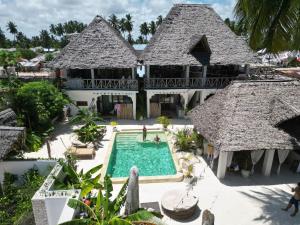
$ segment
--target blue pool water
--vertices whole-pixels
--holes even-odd
[[[138,132],[134,133],[120,133],[116,134],[116,137],[113,145],[113,149],[110,158],[107,173],[108,174],[113,177],[128,177],[130,168],[134,165],[138,167],[140,176],[151,176],[172,175],[176,175],[176,170],[173,159],[171,155],[165,134],[162,132],[148,132],[147,135],[146,141],[142,142],[142,132]],[[153,141],[157,134],[160,138],[161,142],[157,144]]]

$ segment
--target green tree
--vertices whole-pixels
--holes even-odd
[[[159,25],[161,25],[162,21],[163,23],[163,18],[160,14],[157,18],[156,23],[157,28]]]
[[[300,34],[300,0],[267,0],[263,1],[259,0],[238,0],[235,6],[235,16],[237,20],[238,26],[242,26],[246,30],[247,30],[250,47],[255,50],[266,48],[268,52],[276,53],[280,51],[292,49],[300,49],[300,44],[299,40]]]
[[[30,46],[30,39],[25,36],[22,32],[18,32],[16,36],[16,43],[18,48],[29,48]]]
[[[6,37],[4,33],[0,27],[0,48],[2,48],[6,47]]]
[[[140,32],[143,36],[144,34],[144,36],[147,42],[147,37],[150,31],[149,30],[148,24],[145,22],[141,24],[140,27]]]
[[[125,18],[121,18],[120,20],[119,27],[120,31],[124,37],[124,33],[126,30],[126,19]]]
[[[42,47],[49,49],[50,49],[52,40],[51,39],[51,38],[48,31],[46,30],[41,30],[40,35],[40,40]]]
[[[39,36],[33,36],[31,39],[31,46],[33,47],[37,47],[41,46],[41,44]]]
[[[113,27],[117,30],[119,30],[119,20],[115,14],[111,14],[113,15],[110,15],[108,21],[111,25]]]
[[[154,34],[156,31],[156,27],[157,29],[156,24],[154,21],[151,21],[149,25],[149,33],[150,31],[151,35],[155,35]]]
[[[129,35],[128,33],[127,40],[132,46],[134,43],[134,41],[130,33]]]
[[[45,56],[45,61],[47,61],[48,62],[53,60],[54,58],[53,54],[49,53],[48,52]]]
[[[131,33],[133,29],[133,23],[132,18],[130,14],[126,14],[125,17],[125,28],[128,33],[128,35],[132,36],[131,35]]]
[[[15,102],[14,107],[15,111],[19,114],[24,115],[23,121],[26,127],[30,130],[36,131],[42,133],[49,129],[51,126],[51,120],[58,116],[62,113],[64,105],[68,103],[68,101],[60,91],[53,85],[46,81],[39,81],[37,82],[30,82],[25,84],[20,88],[19,88],[15,97]]]
[[[143,36],[141,34],[136,40],[135,42],[138,44],[143,44],[147,41],[145,41]]]
[[[16,38],[16,36],[17,32],[18,34],[17,26],[14,22],[10,21],[9,21],[7,25],[7,29],[14,37],[14,42]]]

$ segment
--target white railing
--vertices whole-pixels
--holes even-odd
[[[238,78],[236,77],[217,77],[213,78],[146,78],[144,79],[144,83],[145,89],[183,89],[187,88],[196,89],[212,89],[223,88],[229,84],[229,83],[234,80]]]
[[[66,89],[92,89],[113,90],[138,90],[138,80],[132,79],[93,79],[95,80],[89,79],[70,79],[65,82]]]

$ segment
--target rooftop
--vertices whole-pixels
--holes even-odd
[[[216,12],[208,5],[200,4],[175,4],[170,11],[145,49],[141,57],[146,65],[201,65],[208,61],[212,64],[242,64],[251,63],[256,61],[255,56],[246,43],[242,38],[235,35]],[[203,56],[207,59],[203,63]],[[198,54],[199,52],[204,54]]]
[[[224,89],[219,91],[203,104],[196,107],[188,114],[197,129],[217,150],[222,151],[263,150],[267,150],[271,149],[280,150],[289,150],[300,149],[300,135],[293,129],[299,129],[300,107],[300,81],[242,81],[234,82]],[[294,126],[294,123],[299,124]]]

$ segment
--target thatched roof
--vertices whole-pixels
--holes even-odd
[[[15,113],[12,109],[8,108],[8,109],[1,111],[0,112],[0,125],[15,126],[16,124],[16,119],[17,117]]]
[[[5,157],[10,151],[14,150],[18,150],[24,143],[25,132],[25,128],[23,127],[16,127],[4,126],[0,126],[0,159],[5,158]]]
[[[140,58],[143,60],[146,65],[198,65],[205,64],[208,60],[199,59],[197,54],[193,55],[192,48],[203,42],[205,45],[206,39],[208,44],[207,48],[211,49],[210,64],[243,64],[255,62],[255,56],[246,43],[242,38],[235,35],[216,12],[208,5],[198,4],[175,4],[170,11],[148,44]]]
[[[72,38],[70,42],[59,54],[56,58],[47,65],[48,67],[64,69],[86,69],[109,68],[128,68],[136,66],[137,62],[137,57],[135,51],[132,47],[121,35],[117,30],[112,27],[106,20],[99,16],[96,16],[92,22],[76,37]]]
[[[236,81],[224,89],[219,91],[203,104],[196,107],[188,114],[196,128],[208,141],[214,145],[217,150],[224,151],[263,150],[273,149],[286,150],[300,149],[300,137],[296,137],[288,131],[291,125],[295,126],[295,121],[300,121],[300,81]],[[297,124],[298,129],[300,129],[300,124]],[[293,132],[294,134],[300,132]]]

